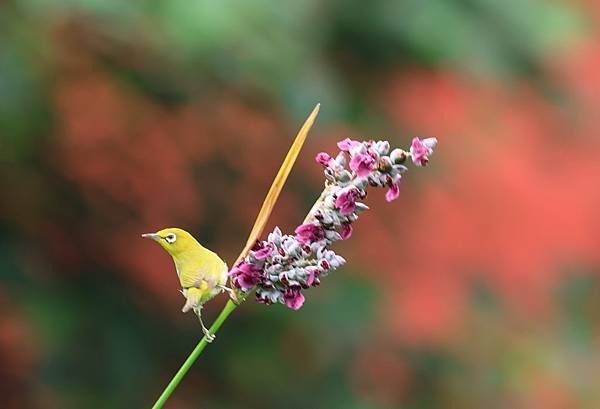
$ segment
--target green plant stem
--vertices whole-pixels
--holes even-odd
[[[169,383],[160,396],[152,408],[155,409],[161,409],[165,403],[193,364],[201,354],[208,343],[204,336]],[[229,300],[209,330],[211,334],[216,334],[223,323],[238,305],[231,300]]]

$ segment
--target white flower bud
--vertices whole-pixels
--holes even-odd
[[[347,159],[345,154],[342,152],[340,152],[337,156],[336,155],[335,162],[339,167],[343,168],[345,167],[347,163]]]
[[[280,246],[282,233],[278,226],[273,231],[273,232],[268,235],[268,241],[273,243],[278,246]]]
[[[396,164],[402,164],[406,159],[408,155],[407,154],[404,150],[396,148],[392,151],[390,155],[390,159]]]
[[[336,232],[331,230],[327,230],[325,233],[327,239],[333,241],[337,241],[341,240],[341,236],[340,234]]]
[[[390,146],[390,145],[388,141],[377,141],[375,145],[375,150],[381,155],[385,155],[389,152]]]
[[[363,178],[357,178],[354,183],[355,186],[361,190],[363,190],[367,188],[368,184],[368,179],[365,177],[361,177]]]
[[[390,158],[386,156],[384,156],[380,158],[378,165],[378,170],[381,172],[389,172],[393,169],[392,166],[392,162]]]
[[[356,210],[355,208],[356,213],[360,213],[364,211],[369,210],[369,207],[365,204],[361,202],[356,202]]]
[[[344,170],[337,174],[337,178],[338,182],[344,183],[348,183],[352,178],[352,174],[348,171],[346,170]]]

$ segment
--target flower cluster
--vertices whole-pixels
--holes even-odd
[[[352,225],[368,207],[360,201],[366,197],[368,187],[387,187],[386,199],[389,203],[399,197],[399,184],[402,174],[408,169],[402,164],[410,157],[417,166],[425,166],[437,142],[435,138],[420,139],[415,137],[408,152],[400,149],[391,150],[388,141],[373,141],[359,142],[348,138],[337,143],[340,152],[335,158],[323,152],[316,156],[316,161],[323,166],[326,179],[324,191],[309,213],[304,223],[297,227],[294,235],[284,235],[278,227],[263,241],[258,241],[246,257],[229,272],[233,285],[245,294],[256,287],[256,301],[267,304],[282,303],[293,309],[300,309],[305,299],[302,290],[319,285],[320,279],[343,264],[346,260],[329,249],[334,241],[349,239],[352,233]]]

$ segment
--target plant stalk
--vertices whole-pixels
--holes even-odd
[[[208,343],[205,336],[203,337],[178,371],[162,393],[151,409],[158,409],[162,408],[180,382],[197,359],[201,354]],[[231,300],[229,300],[209,330],[211,334],[216,334],[223,323],[238,305]]]

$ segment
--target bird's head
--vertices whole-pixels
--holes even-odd
[[[189,233],[184,230],[177,228],[166,228],[154,233],[142,234],[142,237],[152,239],[159,243],[170,255],[175,257],[200,246],[196,239]]]

